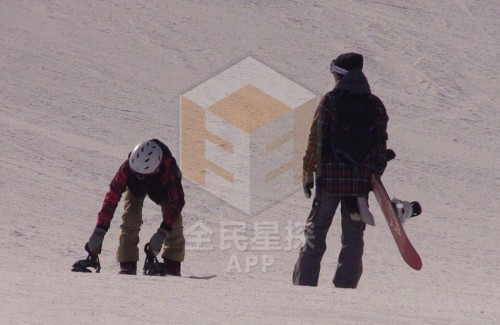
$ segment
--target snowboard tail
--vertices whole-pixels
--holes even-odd
[[[397,212],[392,204],[390,199],[378,175],[372,174],[372,184],[373,192],[380,207],[384,215],[397,246],[402,257],[409,266],[416,270],[420,270],[422,267],[422,261],[419,255],[409,240],[398,217]]]

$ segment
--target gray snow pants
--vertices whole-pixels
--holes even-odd
[[[304,232],[306,240],[304,245],[301,249],[293,273],[293,284],[298,285],[317,286],[320,272],[320,266],[322,258],[326,250],[326,237],[338,205],[342,202],[341,207],[341,216],[342,234],[341,238],[342,246],[338,259],[337,269],[332,283],[337,287],[346,288],[356,288],[360,279],[362,272],[362,259],[364,243],[363,234],[366,227],[365,222],[352,220],[342,199],[327,192],[323,191],[315,196],[311,212],[307,220]]]

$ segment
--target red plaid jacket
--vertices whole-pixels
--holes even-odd
[[[163,159],[158,173],[144,180],[139,180],[130,169],[128,159],[122,164],[110,184],[110,188],[106,195],[97,219],[97,226],[108,230],[115,211],[123,193],[127,190],[131,191],[135,196],[148,196],[157,204],[164,203],[168,204],[163,214],[163,221],[162,226],[170,230],[175,227],[175,222],[180,213],[185,203],[183,189],[181,182],[181,173],[175,160],[166,146],[157,140],[155,140],[163,149]]]
[[[386,164],[385,156],[387,135],[386,131],[387,127],[388,118],[385,107],[380,99],[374,95],[369,94],[377,112],[378,117],[376,120],[376,136],[379,140],[379,144],[375,154],[372,158],[365,162],[355,165],[349,162],[340,161],[334,153],[328,141],[334,133],[336,121],[336,108],[333,91],[326,94],[322,99],[318,107],[311,127],[308,145],[305,156],[303,160],[303,170],[306,175],[315,172],[317,181],[320,189],[332,193],[337,196],[367,196],[369,191],[371,191],[371,174],[375,173],[382,174]]]

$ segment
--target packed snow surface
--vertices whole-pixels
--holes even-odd
[[[0,2],[0,208],[0,319],[2,324],[497,324],[500,317],[500,227],[498,193],[500,186],[499,38],[500,4],[497,0],[337,1],[202,1],[122,0],[118,1],[6,0]],[[421,201],[423,214],[405,224],[405,231],[423,259],[423,269],[415,272],[403,262],[373,196],[370,201],[377,225],[365,231],[364,273],[357,290],[336,289],[331,283],[340,246],[340,226],[338,213],[330,230],[318,288],[292,286],[291,275],[298,253],[297,241],[286,243],[286,230],[305,221],[312,203],[299,190],[256,215],[250,217],[188,179],[183,180],[187,203],[183,211],[185,231],[197,226],[210,235],[212,249],[188,249],[181,277],[119,276],[115,258],[123,200],[119,206],[103,246],[101,274],[70,273],[71,264],[86,256],[83,247],[91,233],[110,181],[135,144],[155,136],[168,144],[176,158],[180,155],[180,96],[243,59],[251,56],[320,97],[334,87],[328,64],[340,53],[352,51],[365,55],[364,70],[374,91],[384,102],[390,117],[388,146],[397,152],[397,158],[389,164],[383,179],[389,193],[402,199]],[[282,236],[277,249],[250,250],[225,242],[220,233],[226,224],[245,222],[250,233],[260,225],[278,225]],[[146,199],[140,246],[145,244],[161,222],[159,208]]]

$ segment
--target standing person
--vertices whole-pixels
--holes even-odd
[[[139,144],[130,152],[127,160],[123,162],[110,184],[110,188],[105,197],[102,208],[98,214],[97,224],[86,246],[87,250],[93,254],[100,254],[104,238],[122,195],[126,191],[119,244],[116,256],[120,266],[120,274],[136,275],[139,256],[138,244],[140,228],[143,222],[142,217],[143,202],[146,196],[160,206],[163,218],[159,228],[149,241],[149,249],[152,254],[157,255],[164,248],[162,256],[164,260],[166,274],[180,276],[181,263],[184,259],[185,249],[181,211],[184,205],[184,195],[181,180],[181,172],[168,147],[157,139],[152,139]]]
[[[303,186],[306,197],[310,197],[316,179],[316,188],[314,200],[305,228],[306,243],[301,249],[293,273],[293,285],[317,286],[320,270],[320,264],[326,248],[326,236],[337,208],[341,204],[342,247],[339,255],[337,269],[332,283],[337,287],[346,288],[356,288],[362,274],[363,236],[366,223],[373,224],[373,217],[368,209],[368,194],[371,189],[371,173],[382,175],[387,163],[385,159],[388,117],[382,101],[371,93],[369,84],[363,72],[363,56],[356,53],[344,53],[332,61],[330,69],[336,83],[334,89],[323,97],[317,109],[310,132],[308,146],[303,162]]]

